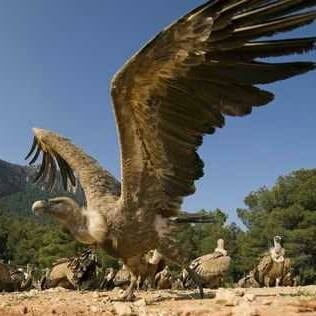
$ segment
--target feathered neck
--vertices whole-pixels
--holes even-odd
[[[285,251],[280,242],[279,242],[277,237],[275,237],[274,240],[274,247],[270,249],[270,254],[273,261],[278,262],[283,262],[284,260]]]
[[[224,240],[222,239],[218,239],[217,242],[217,246],[214,251],[215,252],[220,253],[224,256],[228,255],[227,254],[227,250],[225,250],[224,245]]]

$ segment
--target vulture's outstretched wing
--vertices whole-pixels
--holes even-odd
[[[102,199],[109,195],[119,197],[120,193],[120,183],[108,172],[101,167],[96,160],[89,156],[76,146],[69,140],[55,133],[42,129],[34,128],[34,138],[32,147],[26,159],[31,159],[29,164],[34,164],[42,152],[42,161],[36,177],[33,181],[38,182],[43,181],[48,183],[48,188],[52,189],[56,180],[57,171],[59,168],[64,188],[66,191],[70,182],[74,186],[77,182],[74,172],[79,176],[79,180],[81,185],[84,190],[87,201],[90,204],[98,198]]]
[[[274,99],[272,93],[259,89],[254,85],[270,83],[304,73],[315,68],[314,62],[263,63],[255,59],[305,52],[314,48],[315,38],[299,38],[283,40],[256,40],[261,37],[271,36],[277,33],[289,31],[312,22],[316,17],[316,11],[300,11],[315,6],[316,0],[212,0],[194,10],[160,33],[125,65],[116,75],[112,83],[112,96],[120,136],[122,167],[122,198],[128,210],[137,206],[155,210],[169,216],[174,215],[178,210],[183,197],[194,193],[194,181],[203,176],[203,163],[197,153],[204,134],[212,134],[216,128],[224,126],[224,115],[242,116],[250,113],[253,106],[265,105]]]

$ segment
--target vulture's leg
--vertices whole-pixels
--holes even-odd
[[[124,263],[129,271],[130,273],[130,283],[128,287],[124,292],[119,298],[119,300],[124,301],[131,301],[135,298],[134,293],[134,292],[137,287],[138,280],[138,276],[140,276],[139,268],[141,261],[142,256],[137,256],[129,258],[124,262]]]
[[[270,277],[266,276],[264,278],[264,286],[268,288],[270,287]]]
[[[137,278],[136,274],[131,271],[130,272],[130,284],[128,287],[124,292],[119,298],[119,300],[126,301],[133,301],[134,297],[135,299],[134,292],[135,288],[136,290],[137,284]]]
[[[137,285],[136,289],[138,292],[141,288],[143,283],[142,280],[141,276],[138,276],[137,281]]]
[[[276,278],[275,287],[279,287],[280,285],[281,278],[280,280],[280,278]]]

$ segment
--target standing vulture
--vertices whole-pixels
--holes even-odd
[[[202,281],[203,287],[213,288],[217,288],[220,284],[224,275],[228,271],[230,264],[231,258],[227,255],[227,251],[224,247],[224,239],[217,239],[217,246],[213,253],[207,254],[197,258],[193,260],[189,267],[199,275]],[[192,281],[190,277],[186,271],[184,271],[183,276],[183,283],[184,287],[189,287],[192,285]]]
[[[52,268],[47,270],[45,277],[41,281],[41,289],[46,289],[56,287],[63,287],[67,289],[89,289],[95,288],[96,284],[96,274],[97,258],[90,249],[85,249],[81,254],[76,257],[66,258],[60,258],[53,264]]]
[[[270,249],[268,253],[262,257],[258,265],[255,270],[255,276],[261,286],[266,286],[266,287],[283,285],[283,277],[285,281],[288,278],[291,271],[291,260],[285,257],[285,249],[282,247],[281,242],[282,238],[279,236],[274,236],[274,246]]]
[[[55,213],[62,224],[66,225],[77,239],[88,244],[97,244],[111,254],[122,259],[131,272],[132,281],[123,298],[131,299],[136,282],[138,263],[142,255],[151,249],[157,248],[161,253],[181,266],[186,266],[188,260],[182,256],[172,237],[178,224],[175,219],[179,214],[183,198],[195,192],[194,182],[203,175],[203,163],[197,152],[205,134],[212,134],[225,123],[225,115],[242,116],[250,113],[253,107],[265,105],[273,100],[273,94],[255,86],[259,84],[267,84],[305,73],[315,68],[314,62],[264,62],[257,59],[304,53],[314,48],[315,37],[282,39],[269,37],[312,23],[316,17],[316,12],[311,9],[316,5],[316,0],[210,0],[190,12],[162,31],[127,62],[112,79],[111,92],[118,131],[121,153],[121,184],[92,158],[65,138],[47,130],[34,128],[35,139],[30,154],[35,152],[32,163],[43,153],[43,160],[36,180],[46,180],[52,188],[58,164],[66,189],[69,181],[75,185],[75,173],[85,193],[87,205],[82,209],[73,201],[63,198],[37,202],[33,206],[34,211]],[[199,284],[199,277],[192,272],[195,281]]]

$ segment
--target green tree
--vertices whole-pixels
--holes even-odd
[[[294,262],[295,268],[300,277],[303,284],[308,284],[316,282],[316,246],[315,242],[316,234],[316,169],[307,170],[303,169],[292,172],[286,176],[279,177],[275,185],[271,188],[262,187],[255,192],[251,192],[245,199],[246,208],[237,210],[238,216],[247,228],[247,233],[239,235],[239,247],[237,255],[237,259],[240,265],[239,269],[249,270],[255,263],[259,254],[267,250],[268,246],[272,244],[273,236],[278,235],[283,236],[286,253]],[[242,258],[248,258],[243,263]]]

